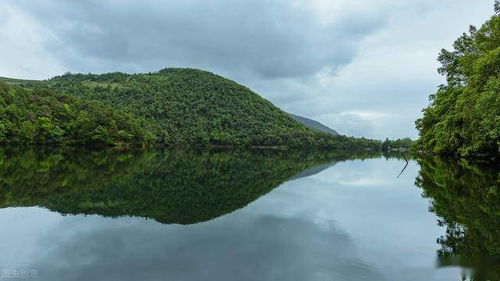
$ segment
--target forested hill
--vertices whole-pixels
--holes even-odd
[[[137,118],[147,120],[143,128],[153,136],[154,142],[169,145],[193,146],[214,145],[307,147],[360,148],[370,147],[377,150],[380,146],[380,142],[343,136],[336,136],[307,127],[297,122],[286,113],[244,86],[209,72],[191,69],[168,68],[157,72],[142,74],[127,74],[118,72],[105,74],[67,74],[44,81],[25,83],[24,87],[43,88],[52,91],[59,95],[68,95],[84,101],[98,101],[113,109],[126,112]]]
[[[484,161],[500,161],[500,1],[497,0],[495,6],[495,14],[478,29],[474,26],[470,27],[469,33],[465,33],[455,41],[452,51],[442,50],[438,58],[442,66],[438,71],[446,77],[446,84],[440,86],[438,91],[430,96],[430,105],[423,110],[423,117],[415,122],[420,134],[418,145],[420,150],[440,154],[456,156]]]

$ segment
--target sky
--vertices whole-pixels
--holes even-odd
[[[79,1],[37,0],[1,0],[0,5],[0,76],[19,78],[44,79],[65,73],[152,72],[168,67],[184,67],[204,69],[227,77],[247,86],[285,111],[315,119],[343,134],[381,139],[406,137],[417,138],[414,121],[421,116],[421,111],[428,103],[428,97],[444,80],[437,72],[437,55],[442,48],[450,49],[454,40],[472,24],[479,26],[493,14],[493,0],[242,0],[180,0],[176,1],[144,0],[83,0]]]

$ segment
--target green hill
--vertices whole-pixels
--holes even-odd
[[[113,122],[106,117],[106,122],[100,122],[99,132],[103,137],[98,139],[106,144],[125,143],[155,143],[170,146],[266,146],[316,148],[364,149],[368,147],[373,150],[380,149],[380,142],[343,136],[336,136],[301,124],[288,114],[246,87],[235,82],[206,71],[191,69],[170,68],[151,73],[127,74],[118,72],[103,74],[73,74],[69,73],[43,81],[16,80],[15,87],[36,93],[41,88],[55,96],[70,96],[80,102],[96,102],[103,108],[128,113],[128,120],[134,124],[141,124],[142,131],[138,132],[131,129],[114,128]],[[56,126],[65,127],[60,120],[55,120]],[[26,120],[17,120],[20,124]]]
[[[286,113],[246,87],[235,82],[209,72],[192,69],[170,68],[151,73],[141,74],[111,73],[98,75],[92,74],[67,74],[55,77],[40,84],[59,93],[65,93],[82,99],[103,101],[113,107],[124,110],[147,120],[147,128],[155,137],[156,141],[163,144],[187,146],[214,145],[261,146],[360,148],[367,146],[377,147],[380,143],[340,136],[336,136],[307,127],[296,121]]]
[[[221,145],[286,146],[326,146],[335,144],[335,140],[329,136],[301,125],[271,103],[245,87],[222,77],[205,71],[190,69],[176,69],[172,68],[153,73],[139,74],[109,73],[100,75],[86,74],[68,74],[50,79],[46,85],[60,92],[71,94],[87,100],[100,100],[146,118],[149,122],[149,128],[155,135],[158,142],[177,145],[195,145],[206,144]]]

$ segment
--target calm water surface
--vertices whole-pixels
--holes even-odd
[[[498,280],[499,232],[498,171],[466,167],[434,159],[411,161],[401,176],[396,178],[405,164],[405,160],[367,155],[342,155],[330,153],[264,151],[200,152],[196,153],[157,151],[131,153],[66,151],[41,151],[13,149],[0,151],[0,256],[1,280],[19,280],[26,277],[42,280],[398,280],[460,280],[464,277],[476,280]]]

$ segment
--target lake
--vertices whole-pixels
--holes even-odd
[[[92,151],[79,150],[11,148],[0,150],[0,281],[33,278],[42,280],[379,280],[500,280],[500,224],[499,169],[472,166],[434,158],[410,160],[405,170],[399,175],[406,163],[400,156],[384,156],[367,152],[356,153],[266,150],[216,150],[191,152],[160,150],[117,152],[112,150]]]

